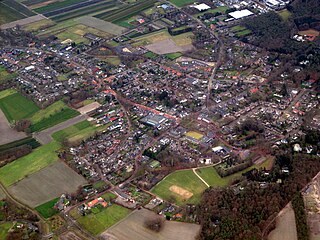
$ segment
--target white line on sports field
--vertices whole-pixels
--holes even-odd
[[[192,169],[195,175],[208,187],[210,187],[210,185],[196,172],[196,168],[194,168]]]

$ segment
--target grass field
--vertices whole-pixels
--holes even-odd
[[[76,219],[81,225],[91,233],[95,235],[97,235],[101,233],[106,229],[110,227],[119,221],[124,218],[131,212],[130,210],[125,208],[118,205],[113,204],[112,206],[103,209],[98,213],[96,214],[92,213],[88,215],[84,216],[81,216],[76,208],[74,209],[70,212],[72,217]]]
[[[91,136],[97,131],[101,130],[101,127],[97,127],[87,121],[83,121],[72,126],[57,132],[52,135],[53,139],[59,142],[66,140],[70,141],[71,139],[75,140],[76,139],[85,139]],[[105,128],[103,127],[102,127],[103,129]]]
[[[165,55],[168,59],[173,60],[174,60],[182,56],[182,54],[180,53],[170,53]]]
[[[58,210],[57,210],[53,208],[55,204],[56,204],[59,199],[60,198],[56,198],[52,200],[41,205],[36,207],[35,210],[39,212],[44,218],[49,218],[58,213]]]
[[[26,31],[33,31],[31,32],[35,31],[35,32],[39,30],[40,29],[47,28],[54,25],[55,24],[52,20],[48,19],[44,19],[42,20],[25,25],[22,28]]]
[[[241,37],[249,35],[252,33],[251,30],[247,29],[246,30],[240,31],[235,33],[235,34],[237,37]]]
[[[4,222],[6,223],[1,223],[0,226],[0,239],[6,239],[6,238],[8,234],[9,229],[12,227],[13,223],[11,222]]]
[[[38,115],[33,118],[34,124],[33,122],[31,126],[30,127],[31,132],[37,132],[51,127],[65,121],[81,114],[77,111],[66,106],[65,106],[61,108],[56,108],[56,105],[52,106],[52,105],[42,111],[43,113],[43,118],[41,118],[41,115]],[[58,102],[57,107],[61,104]]]
[[[169,175],[156,185],[151,191],[153,193],[166,200],[171,201],[173,200],[176,204],[181,205],[188,203],[192,203],[195,204],[199,203],[202,193],[206,188],[205,184],[194,174],[192,170],[185,170],[181,171],[177,171]],[[169,188],[174,185],[175,185],[193,193],[192,197],[186,200],[178,194],[171,191],[170,192]]]
[[[0,99],[0,107],[3,112],[10,123],[16,120],[18,120],[25,119],[30,117],[39,110],[39,107],[34,103],[30,100],[23,96],[19,93],[15,92],[16,93],[10,92],[13,94],[7,96]],[[8,90],[3,94],[8,94]],[[0,91],[0,96],[2,95]]]
[[[5,89],[7,90],[0,91],[0,100],[15,93],[17,93],[16,90],[12,89]]]
[[[18,76],[17,75],[16,73],[9,73],[4,67],[0,66],[0,83],[4,83],[11,80],[12,79]]]
[[[60,161],[57,161],[52,164],[47,166],[16,183],[12,185],[8,188],[9,192],[21,201],[33,208],[42,204],[46,203],[51,200],[60,196],[65,193],[73,193],[77,191],[78,187],[87,184],[87,181],[68,166],[64,163]]]
[[[191,4],[195,2],[194,0],[170,0],[171,3],[179,7],[185,6],[186,5]]]
[[[186,133],[186,136],[189,137],[193,138],[197,140],[200,140],[203,136],[203,135],[197,132],[191,131],[190,131]]]
[[[8,164],[1,168],[0,169],[0,180],[5,186],[9,186],[16,182],[33,173],[38,171],[43,168],[54,162],[58,159],[57,154],[54,152],[60,148],[60,144],[54,141],[50,143],[42,146],[36,149],[31,153]]]
[[[220,13],[224,14],[228,8],[227,6],[222,6],[212,9],[210,9],[206,11],[198,13],[193,16],[197,16],[196,17],[206,14],[204,13]]]

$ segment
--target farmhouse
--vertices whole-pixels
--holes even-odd
[[[107,202],[101,197],[100,197],[98,198],[97,198],[87,203],[87,206],[90,210],[90,208],[94,207],[99,204],[103,206],[104,208],[108,206]]]

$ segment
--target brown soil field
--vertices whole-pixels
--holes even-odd
[[[192,197],[193,195],[193,193],[189,192],[189,191],[175,185],[173,185],[168,189],[171,191],[181,196],[182,198],[187,200],[188,199]]]
[[[27,177],[13,185],[8,188],[9,192],[18,199],[33,208],[60,196],[64,193],[71,193],[76,191],[78,187],[87,183],[85,179],[74,171],[64,163],[58,160],[57,162]]]
[[[159,233],[155,232],[148,229],[144,226],[145,220],[159,216],[155,213],[146,209],[142,209],[135,211],[126,218],[110,228],[101,234],[101,239],[107,240],[149,240],[153,239],[162,240],[192,240],[196,239],[200,229],[200,225],[180,222],[169,221],[165,221],[163,228]]]
[[[1,136],[0,141],[0,145],[6,144],[11,142],[19,140],[24,138],[28,136],[23,132],[18,132],[11,128],[9,123],[2,111],[0,109],[0,130]]]
[[[297,240],[297,235],[295,219],[295,215],[291,205],[291,203],[289,203],[285,208],[281,210],[277,217],[276,223],[276,227],[273,231],[272,230],[268,236],[268,240]]]

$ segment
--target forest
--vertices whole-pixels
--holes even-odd
[[[266,239],[267,235],[275,226],[275,218],[279,212],[320,170],[320,162],[316,156],[299,154],[294,156],[290,153],[279,153],[274,167],[270,175],[272,176],[266,186],[262,187],[256,182],[249,182],[243,186],[243,190],[239,192],[235,192],[233,188],[223,189],[210,188],[204,193],[201,204],[198,207],[198,217],[202,227],[200,235],[200,239],[235,239],[239,240],[256,239]],[[289,175],[281,175],[281,167],[285,166],[292,170]],[[305,227],[299,225],[297,228],[305,229]],[[307,234],[304,231],[303,235]]]

